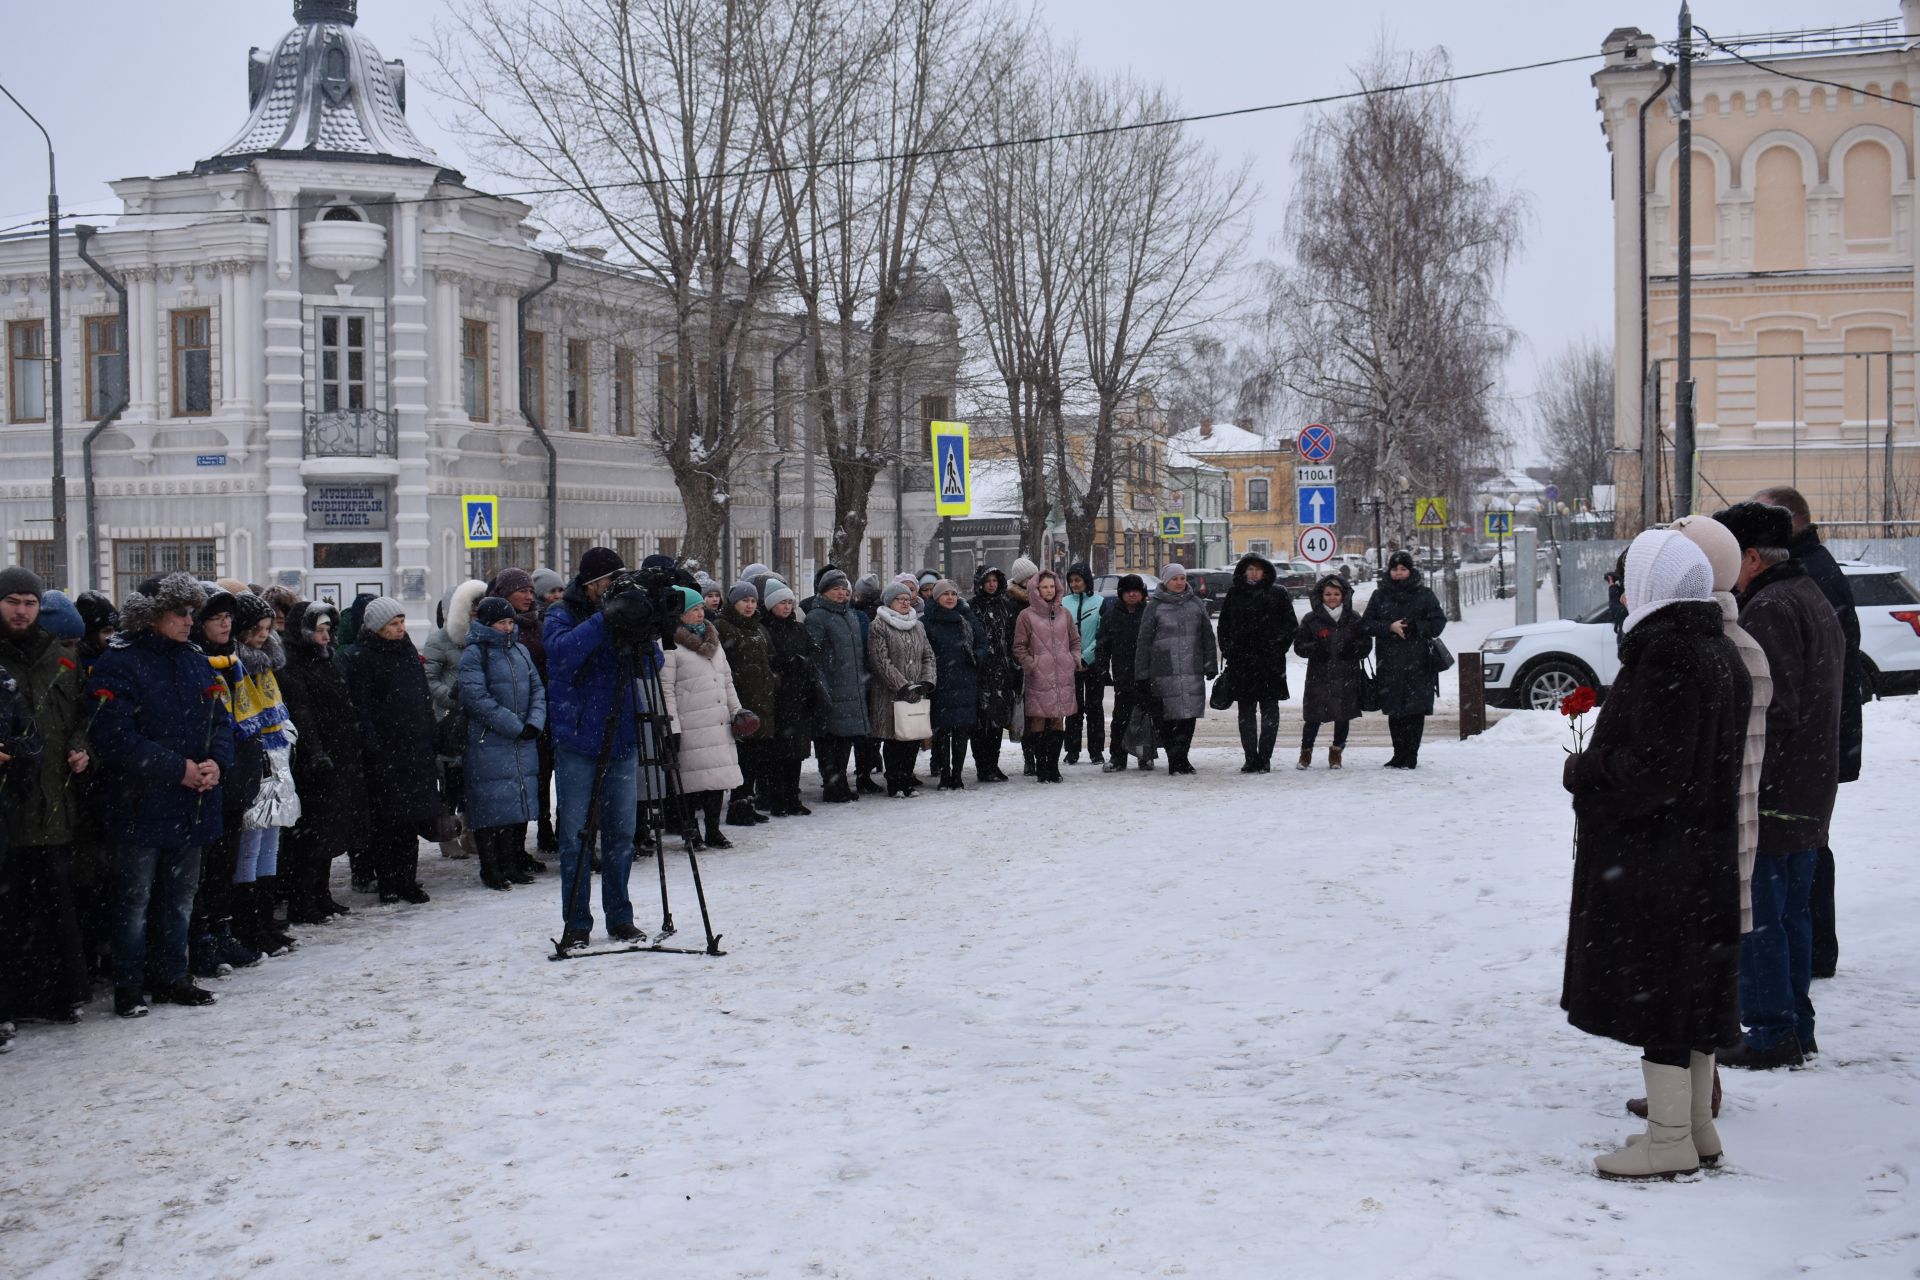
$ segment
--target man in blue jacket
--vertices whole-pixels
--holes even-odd
[[[149,594],[132,592],[121,605],[122,632],[95,663],[87,691],[95,705],[90,740],[100,765],[102,794],[113,798],[103,814],[112,841],[114,1011],[125,1018],[146,1014],[145,993],[158,1001],[187,1005],[211,1004],[215,996],[193,984],[188,972],[188,931],[203,848],[220,840],[224,829],[220,779],[235,760],[234,730],[225,687],[202,652],[187,639],[207,593],[184,572],[163,578]],[[157,894],[152,923],[158,935],[149,955],[148,907]]]
[[[605,547],[588,549],[561,600],[548,608],[542,627],[548,666],[548,725],[554,744],[557,830],[563,913],[562,948],[583,948],[590,939],[593,917],[581,841],[596,783],[599,779],[599,837],[602,909],[608,935],[619,941],[643,941],[646,935],[634,925],[627,885],[632,862],[638,769],[637,680],[658,666],[657,644],[650,638],[648,606],[638,592],[605,599],[614,575],[625,568],[618,554]]]

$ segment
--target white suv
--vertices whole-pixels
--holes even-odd
[[[1562,698],[1584,683],[1604,692],[1613,682],[1619,669],[1617,639],[1603,607],[1581,619],[1551,621],[1494,630],[1480,646],[1487,703],[1498,707],[1556,710]],[[1876,696],[1920,693],[1920,593],[1897,566],[1842,562],[1861,626],[1863,658]]]

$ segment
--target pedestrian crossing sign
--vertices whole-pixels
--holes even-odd
[[[1416,500],[1415,509],[1415,525],[1421,528],[1444,528],[1447,522],[1447,513],[1448,503],[1446,497],[1423,497]]]
[[[1163,539],[1176,540],[1184,537],[1184,515],[1176,514],[1165,514],[1160,517],[1159,537]]]
[[[934,421],[930,424],[935,484],[935,513],[941,517],[971,515],[971,477],[969,427],[964,423]]]
[[[1487,510],[1483,513],[1484,535],[1492,539],[1511,535],[1512,512]]]
[[[495,548],[499,545],[498,498],[493,495],[462,495],[461,505],[466,548]]]

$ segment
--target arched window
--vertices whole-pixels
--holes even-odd
[[[358,222],[362,221],[361,217],[353,208],[346,206],[333,206],[323,214],[321,220],[328,222]]]
[[[1887,357],[1876,356],[1872,358],[1849,358],[1842,363],[1844,419],[1849,424],[1884,422],[1886,415],[1886,379]],[[1845,330],[1844,349],[1849,353],[1879,353],[1891,351],[1894,347],[1892,330],[1884,327],[1856,327]],[[1856,152],[1865,148],[1857,145],[1851,150]]]
[[[1784,358],[1756,360],[1756,420],[1761,423],[1786,424],[1802,420],[1804,416],[1797,396],[1804,398],[1804,377],[1796,377],[1796,360]],[[1757,353],[1764,357],[1787,357],[1800,355],[1804,349],[1804,336],[1799,330],[1766,330],[1757,335]]]
[[[1877,252],[1890,248],[1893,220],[1892,157],[1885,147],[1876,142],[1857,142],[1846,150],[1843,166],[1844,188],[1844,238],[1849,252]]]
[[[1692,159],[1691,226],[1693,254],[1696,259],[1716,257],[1717,252],[1717,180],[1713,157],[1696,151]],[[1679,222],[1677,216],[1679,192],[1677,179],[1678,163],[1677,157],[1674,162],[1675,177],[1670,192],[1676,208],[1676,215],[1671,224],[1672,243],[1677,259]]]
[[[1801,155],[1786,146],[1772,146],[1759,157],[1755,170],[1754,225],[1754,265],[1756,270],[1797,270],[1807,266],[1806,233],[1806,190]]]

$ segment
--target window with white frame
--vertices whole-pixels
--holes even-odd
[[[103,417],[124,392],[123,364],[121,360],[121,330],[118,316],[87,317],[84,323],[85,358],[85,393],[88,419],[97,421]]]
[[[1263,478],[1250,478],[1247,482],[1247,510],[1251,513],[1263,513],[1269,511],[1270,482]]]
[[[212,580],[217,574],[217,552],[214,540],[190,538],[161,538],[157,539],[115,539],[112,544],[114,569],[115,599],[124,600],[146,578],[181,572],[189,573],[201,580]]]
[[[488,345],[489,341],[489,326],[485,321],[464,320],[462,324],[462,354],[461,371],[463,404],[468,417],[473,421],[487,421],[489,417]]]
[[[212,352],[210,310],[203,308],[171,312],[171,344],[172,410],[175,417],[201,416],[212,413],[211,356]]]
[[[356,411],[369,408],[370,316],[364,312],[326,311],[319,314],[320,341],[318,371],[319,407],[324,413],[339,410]]]
[[[9,322],[8,330],[9,419],[14,422],[40,422],[46,420],[46,330],[43,320]]]

